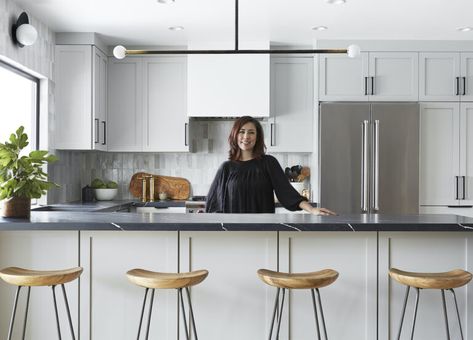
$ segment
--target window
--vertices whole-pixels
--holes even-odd
[[[9,137],[20,125],[24,126],[29,138],[29,146],[23,150],[27,152],[38,149],[39,143],[39,79],[36,78],[22,71],[0,61],[0,142],[5,142]]]

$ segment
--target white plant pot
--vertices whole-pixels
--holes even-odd
[[[104,189],[94,189],[95,191],[95,196],[98,201],[106,201],[113,200],[116,196],[118,191],[119,190],[115,188],[115,189],[106,188]]]

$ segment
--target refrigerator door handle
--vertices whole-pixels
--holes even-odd
[[[361,170],[361,208],[362,212],[368,212],[369,207],[368,206],[368,165],[369,167],[368,160],[368,142],[369,144],[368,135],[368,127],[369,121],[365,119],[362,124],[362,145]]]
[[[373,143],[373,171],[372,169],[373,175],[373,204],[372,208],[375,212],[379,210],[379,200],[378,202],[379,196],[379,124],[380,124],[379,120],[374,120]]]

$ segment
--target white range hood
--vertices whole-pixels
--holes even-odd
[[[207,55],[187,55],[188,67],[187,71],[188,79],[188,117],[234,117],[246,115],[257,117],[269,117],[270,111],[270,59],[269,54],[237,54],[220,55],[211,54]],[[262,48],[261,44],[257,44],[245,48]],[[217,48],[213,46],[212,49],[225,49],[225,46]],[[269,43],[262,47],[267,49]]]

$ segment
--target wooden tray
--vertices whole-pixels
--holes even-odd
[[[135,197],[140,198],[142,197],[142,180],[143,176],[154,176],[154,200],[158,200],[159,193],[163,192],[167,193],[167,199],[182,200],[188,199],[190,194],[190,182],[185,178],[166,176],[155,175],[142,172],[138,172],[133,175],[130,182],[129,189],[130,193]],[[149,195],[150,191],[149,184],[149,179],[147,179],[147,200],[149,200]]]

